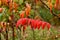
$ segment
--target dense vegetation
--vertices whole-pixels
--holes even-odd
[[[0,40],[60,40],[60,0],[0,0]]]

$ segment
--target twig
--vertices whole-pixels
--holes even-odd
[[[52,9],[51,11],[52,15],[53,15],[59,18],[60,20],[60,18]],[[40,0],[43,5],[47,7],[45,8],[48,8],[50,11],[50,8],[41,0]]]

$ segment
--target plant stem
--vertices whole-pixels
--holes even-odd
[[[20,40],[24,40],[23,35],[23,27],[21,26],[17,28],[20,30]]]
[[[35,33],[33,28],[32,27],[33,35],[33,40],[35,40]]]
[[[20,32],[20,40],[21,40],[21,27],[18,27],[18,28]]]
[[[1,28],[0,30],[0,40],[1,40]]]
[[[15,40],[14,33],[14,26],[12,26],[13,35],[12,33],[13,37],[13,40]]]
[[[0,34],[0,40],[1,40],[1,32]]]
[[[14,19],[11,24],[12,28],[12,31],[13,35],[12,33],[13,36],[13,40],[15,40],[14,31],[15,23]]]
[[[8,40],[8,27],[6,27],[6,40]]]

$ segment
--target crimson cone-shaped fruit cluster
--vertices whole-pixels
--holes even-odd
[[[17,29],[20,24],[22,26],[27,25],[25,27],[28,25],[30,25],[30,28],[37,29],[35,28],[40,29],[41,26],[43,30],[46,26],[49,31],[50,27],[50,24],[46,22],[38,20],[26,18],[22,18],[18,20],[16,24]]]

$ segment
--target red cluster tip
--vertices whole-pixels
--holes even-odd
[[[20,25],[24,26],[25,25],[30,25],[31,28],[36,29],[36,28],[40,29],[41,26],[43,30],[46,26],[47,27],[49,31],[50,27],[50,24],[49,23],[38,20],[31,19],[27,18],[22,18],[18,20],[16,24],[16,28],[17,27]]]

